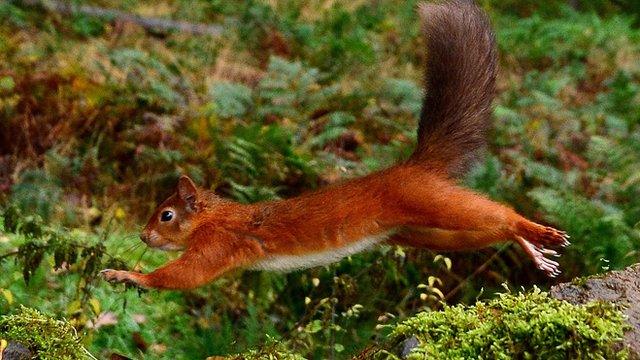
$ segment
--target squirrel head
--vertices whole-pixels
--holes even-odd
[[[152,247],[167,250],[181,250],[187,247],[189,235],[191,234],[196,216],[202,210],[203,206],[199,199],[199,197],[202,192],[189,177],[184,175],[179,178],[176,192],[168,198],[157,208],[145,227],[140,236],[143,242]]]

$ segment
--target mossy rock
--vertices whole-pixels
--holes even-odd
[[[441,311],[423,312],[394,326],[388,340],[378,348],[361,355],[359,359],[548,359],[627,359],[630,353],[621,344],[627,324],[623,313],[614,305],[604,302],[593,302],[583,305],[575,305],[551,297],[548,293],[535,289],[527,294],[502,294],[497,298],[487,302],[479,302],[473,306],[447,306]]]
[[[0,339],[11,341],[15,342],[25,347],[33,354],[35,359],[49,360],[66,360],[83,359],[87,358],[87,353],[81,344],[81,339],[78,335],[73,327],[67,322],[49,317],[32,308],[21,307],[16,314],[6,315],[0,316]]]
[[[630,350],[631,359],[640,359],[640,264],[636,264],[623,270],[606,272],[608,273],[575,279],[569,283],[558,284],[550,289],[550,296],[574,304],[583,304],[595,301],[602,301],[623,307],[627,322],[630,326],[624,337],[624,343]]]
[[[479,302],[472,306],[445,306],[444,310],[423,312],[391,327],[391,332],[382,344],[371,347],[353,359],[362,360],[485,359],[629,359],[629,349],[623,345],[623,336],[629,325],[620,307],[609,302],[597,301],[581,304],[574,304],[554,298],[547,293],[535,288],[528,293],[512,294],[501,294],[495,299],[485,302]],[[289,351],[286,342],[270,344],[259,350],[242,354],[232,359],[246,359],[301,360],[303,356]]]
[[[258,350],[253,350],[231,357],[212,357],[206,359],[208,360],[220,360],[224,359],[229,360],[306,360],[303,356],[290,350],[287,342],[280,342],[274,341],[264,346]]]

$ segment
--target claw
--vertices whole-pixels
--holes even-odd
[[[110,269],[104,269],[99,272],[100,277],[101,276],[106,277],[106,274],[110,273],[108,272],[113,272],[116,270]]]
[[[555,250],[547,249],[542,246],[537,246],[520,236],[516,236],[517,241],[523,249],[532,259],[538,269],[546,273],[549,277],[554,278],[558,276],[561,272],[559,269],[560,263],[545,257],[547,255],[557,257],[560,255]]]
[[[542,253],[546,255],[550,255],[558,257],[561,255],[556,251],[551,249],[547,249],[543,247],[539,247],[538,250]]]

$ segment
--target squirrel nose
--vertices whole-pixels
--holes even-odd
[[[149,238],[147,233],[146,232],[142,232],[140,235],[140,239],[145,243],[149,242],[148,241],[148,237]]]

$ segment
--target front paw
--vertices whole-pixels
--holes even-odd
[[[123,283],[137,284],[134,278],[134,273],[126,271],[109,269],[107,269],[100,271],[100,275],[107,281],[114,283]]]

